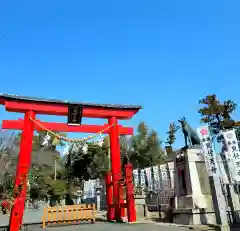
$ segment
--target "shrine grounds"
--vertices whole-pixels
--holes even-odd
[[[118,224],[120,223],[112,223],[105,221],[97,222],[94,224],[85,223],[76,225],[58,225],[46,227],[45,229],[42,228],[40,222],[40,218],[42,215],[41,209],[37,210],[31,210],[31,209],[26,212],[24,219],[25,227],[24,231],[42,231],[46,230],[47,231],[93,231],[91,230],[98,231],[144,231],[148,230],[155,231],[189,231],[193,230],[200,231],[210,231],[219,230],[218,228],[209,226],[208,225],[184,226],[176,224],[162,223],[157,222],[150,220],[142,220],[132,224],[126,223]],[[7,226],[9,222],[9,215],[0,215],[0,231],[5,231]],[[230,227],[230,231],[240,231],[240,225],[235,227]],[[34,223],[31,225],[28,223]]]
[[[212,227],[206,226],[186,227],[182,227],[177,225],[173,225],[160,223],[140,223],[130,224],[126,223],[122,224],[103,222],[97,222],[94,224],[87,224],[73,225],[67,226],[49,227],[42,229],[40,225],[38,226],[28,226],[26,230],[27,231],[92,231],[90,230],[99,231],[144,231],[148,230],[155,231],[189,231],[193,230],[200,231],[208,231],[221,230]],[[240,227],[239,226],[237,227],[231,227],[229,231],[239,231]]]
[[[184,227],[185,228],[174,227],[164,226],[153,224],[142,224],[144,223],[129,224],[125,223],[125,224],[110,223],[104,222],[98,222],[94,224],[84,224],[67,226],[49,227],[45,229],[43,229],[39,226],[40,227],[28,227],[27,231],[44,231],[42,230],[51,231],[92,231],[90,230],[99,231],[147,231],[145,230],[157,231],[161,230],[162,231],[189,231],[189,229]]]
[[[41,226],[41,221],[43,213],[43,206],[45,205],[40,203],[40,208],[38,209],[29,208],[29,209],[25,211],[24,218],[24,223],[26,228],[25,231],[74,231],[92,231],[90,230],[99,231],[144,231],[148,230],[155,231],[186,231],[195,230],[200,231],[200,230],[204,231],[209,230],[220,230],[213,227],[200,225],[192,226],[184,226],[176,224],[162,223],[151,220],[141,220],[136,223],[131,224],[125,223],[121,224],[117,223],[110,223],[106,221],[105,212],[97,212],[96,216],[97,216],[98,220],[102,220],[101,222],[97,222],[94,224],[65,225],[63,226],[60,225],[52,227],[47,227],[43,230]],[[9,223],[9,214],[5,215],[0,215],[0,231],[5,231]],[[240,231],[240,226],[235,227],[231,227],[230,231]]]

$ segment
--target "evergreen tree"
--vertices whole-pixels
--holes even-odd
[[[120,150],[122,165],[127,161],[130,161],[133,165],[134,168],[143,168],[155,165],[163,162],[164,157],[164,153],[161,147],[161,143],[158,137],[157,132],[153,131],[149,132],[147,125],[143,122],[139,124],[137,134],[131,138],[127,136],[120,136]],[[87,143],[88,145],[88,149],[87,153],[83,153],[80,144],[78,148],[70,150],[70,154],[68,155],[67,168],[69,168],[69,175],[75,178],[82,180],[95,179],[93,178],[103,177],[110,167],[109,146],[109,140],[108,136],[106,136],[102,147],[97,144],[91,142]]]
[[[168,147],[169,151],[167,151],[169,155],[172,151],[172,145],[175,143],[176,139],[176,133],[179,129],[180,127],[178,126],[173,122],[169,124],[169,129],[167,133],[168,137],[166,143],[165,141],[166,145],[167,143],[166,150]]]
[[[138,127],[137,133],[132,139],[132,146],[129,157],[130,157],[130,162],[132,163],[134,168],[143,168],[151,166],[158,164],[162,162],[164,158],[164,153],[161,147],[161,143],[159,139],[156,131],[153,131],[149,132],[148,126],[143,122],[141,122]]]
[[[48,144],[42,145],[45,137],[48,133],[46,131],[42,131],[34,133],[32,145],[32,164],[29,175],[30,187],[30,197],[35,200],[39,200],[39,197],[45,196],[48,194],[53,197],[57,197],[61,196],[65,193],[66,189],[65,185],[66,183],[66,176],[65,165],[62,164],[62,161],[59,155],[59,152],[56,151],[57,146],[64,146],[64,142],[55,137],[54,135],[50,134],[50,139]],[[20,144],[22,133],[18,133],[16,136],[15,143],[16,146],[20,146]],[[54,179],[54,172],[52,164],[53,162],[53,158],[57,167],[57,180]],[[41,162],[46,159],[46,157],[40,158],[41,155],[47,155],[47,159],[47,160],[51,159],[51,163],[45,162],[47,161]],[[66,136],[66,133],[56,133],[62,136]],[[13,168],[14,170],[14,177],[15,175],[15,169],[17,164],[16,162]]]
[[[201,117],[201,122],[206,123],[210,126],[212,134],[214,135],[218,135],[221,129],[223,129],[230,128],[234,126],[234,121],[232,118],[232,113],[235,111],[236,107],[236,103],[231,100],[226,100],[222,103],[217,99],[216,95],[207,95],[207,96],[199,101],[199,105],[200,104],[204,106],[198,111],[200,113]]]
[[[81,144],[76,150],[72,149],[70,151],[67,165],[70,171],[69,174],[73,177],[77,177],[77,178],[86,180],[101,177],[103,177],[108,170],[109,166],[108,149],[105,145],[101,146],[95,143],[89,142],[87,143],[88,147],[87,153],[84,153]]]

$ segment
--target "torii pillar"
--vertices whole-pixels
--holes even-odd
[[[110,129],[109,135],[110,139],[110,144],[111,164],[112,177],[113,187],[113,196],[115,213],[115,217],[116,221],[117,221],[121,220],[119,194],[119,182],[121,178],[122,175],[121,170],[121,164],[120,149],[120,145],[118,129],[117,121],[116,117],[111,117],[109,120],[109,125],[113,125]]]

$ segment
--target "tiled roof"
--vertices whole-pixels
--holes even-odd
[[[16,101],[19,100],[31,102],[36,102],[56,104],[74,105],[78,105],[88,107],[97,107],[106,108],[125,109],[138,109],[138,110],[142,109],[142,107],[137,105],[130,105],[112,104],[97,104],[93,103],[75,102],[67,100],[61,100],[51,99],[41,98],[31,97],[21,96],[9,94],[0,93],[0,100],[12,100]]]

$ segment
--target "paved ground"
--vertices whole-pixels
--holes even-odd
[[[147,231],[145,230],[152,231],[160,231],[158,230],[165,231],[189,231],[189,229],[187,228],[175,227],[171,227],[164,225],[163,226],[154,224],[142,224],[138,223],[134,224],[122,224],[108,223],[98,222],[100,223],[90,224],[84,224],[68,226],[51,227],[44,229],[46,231],[92,231],[90,230],[99,231]],[[29,227],[27,231],[43,231],[42,227]]]
[[[41,223],[43,214],[43,209],[29,209],[25,211],[23,220],[24,222],[24,224],[32,224]],[[9,219],[10,215],[6,214],[8,215],[0,215],[0,226],[7,226],[9,223]],[[97,212],[96,216],[98,217],[96,218],[102,218],[104,213],[106,212]]]
[[[29,209],[25,211],[24,216],[24,223],[40,223],[42,219],[43,214],[43,210],[41,209]],[[9,223],[9,219],[10,215],[0,215],[0,226],[7,226]]]
[[[44,203],[40,204],[40,208],[38,209],[30,208],[26,210],[25,210],[24,214],[24,218],[23,219],[24,224],[30,224],[41,223],[43,214],[43,209],[45,205],[46,204],[42,204]],[[5,215],[0,214],[0,227],[9,225],[9,219],[10,215],[9,214]],[[106,212],[97,212],[96,216],[98,217],[96,218],[102,218],[103,216]]]
[[[113,223],[99,222],[95,224],[85,224],[65,226],[51,227],[44,229],[47,231],[90,231],[93,229],[96,231],[145,231],[150,229],[154,231],[189,231],[189,227],[182,227],[178,225],[172,225],[154,222],[147,220],[149,221],[143,221],[140,223],[130,224],[124,223],[126,224],[119,224]],[[39,209],[33,209],[31,208],[25,211],[24,218],[24,223],[31,224],[41,223],[43,212],[43,206]],[[0,215],[0,227],[7,226],[9,225],[9,215]],[[44,231],[39,224],[34,226],[28,227],[27,231]],[[104,218],[103,213],[97,213],[97,217]],[[235,227],[237,228],[231,229],[231,231],[239,231],[240,227]],[[202,228],[198,227],[197,230],[207,230],[210,228]],[[0,230],[1,231],[1,227]]]
[[[45,228],[47,229],[42,229],[41,224],[28,226],[27,227],[26,231],[44,231],[42,230],[51,231],[93,231],[91,230],[98,231],[151,231],[165,231],[189,231],[193,230],[200,231],[207,231],[220,230],[210,226],[197,225],[195,226],[182,226],[178,224],[159,223],[148,220],[142,220],[142,221],[132,224],[125,223],[123,224],[103,222],[97,222],[94,224],[88,224],[70,225],[52,226]],[[30,223],[39,223],[42,215],[42,210],[34,211],[28,211],[25,215],[25,222]],[[0,216],[0,227],[0,231],[5,231],[7,230],[1,227],[8,225],[9,217],[4,217],[8,219],[3,219],[3,216]],[[232,231],[240,231],[240,225],[229,228]],[[36,220],[36,214],[40,218]]]

